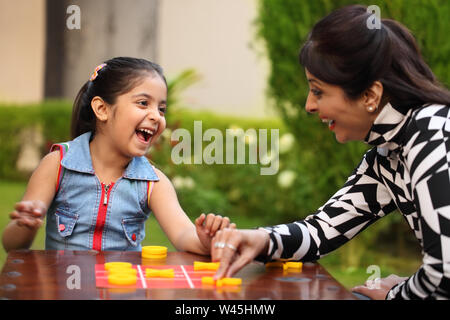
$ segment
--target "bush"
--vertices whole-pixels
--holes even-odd
[[[172,145],[170,138],[171,132],[179,128],[186,128],[194,136],[194,121],[202,121],[202,129],[203,133],[209,128],[219,129],[225,138],[225,131],[230,128],[255,129],[278,129],[282,135],[286,132],[280,120],[262,120],[244,119],[217,115],[210,113],[191,112],[179,107],[174,111],[169,111],[167,129],[148,155],[149,160],[160,169],[174,182],[180,202],[187,213],[193,217],[198,215],[202,212],[215,212],[232,217],[236,216],[257,217],[269,224],[279,220],[280,212],[292,212],[293,201],[289,200],[289,193],[279,192],[277,185],[278,175],[268,176],[260,175],[260,164],[245,164],[235,165],[219,164],[209,165],[204,163],[196,165],[192,164],[184,164],[176,165],[171,161]],[[16,163],[20,148],[19,138],[16,133],[22,129],[38,125],[41,127],[45,142],[41,150],[42,156],[46,154],[53,143],[61,142],[70,140],[69,130],[71,111],[71,103],[63,101],[50,101],[42,104],[21,106],[0,106],[0,117],[12,121],[2,121],[0,127],[0,152],[2,156],[0,162],[0,179],[10,179],[25,181],[29,178],[29,174],[18,172],[16,168]],[[280,172],[284,165],[285,154],[280,157],[281,164]],[[203,150],[206,145],[211,142],[203,142]]]

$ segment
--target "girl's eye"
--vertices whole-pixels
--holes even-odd
[[[160,108],[159,106],[159,111],[163,114],[165,114],[167,110],[167,107],[165,106],[161,106]]]
[[[139,104],[143,106],[147,106],[148,104],[149,103],[145,100],[141,101],[138,101],[138,105]]]

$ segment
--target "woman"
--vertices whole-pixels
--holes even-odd
[[[314,214],[300,221],[256,230],[221,230],[214,236],[211,252],[213,260],[222,262],[215,277],[230,276],[254,259],[265,261],[284,259],[303,261],[316,260],[338,248],[374,222],[396,209],[402,213],[423,248],[423,265],[410,278],[401,278],[393,275],[380,280],[376,289],[369,288],[369,283],[353,289],[374,299],[448,299],[450,295],[450,166],[450,92],[438,84],[437,80],[422,58],[414,38],[407,29],[396,21],[383,19],[380,29],[368,29],[367,24],[370,14],[364,6],[353,5],[336,10],[315,25],[300,54],[300,62],[304,66],[310,89],[305,108],[307,112],[315,114],[332,130],[340,143],[358,139],[374,146],[364,157],[342,188]]]

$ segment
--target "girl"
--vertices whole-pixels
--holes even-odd
[[[318,116],[341,143],[353,140],[363,141],[375,147],[366,153],[358,166],[342,188],[314,214],[295,222],[254,230],[220,230],[213,240],[212,259],[222,261],[216,277],[229,276],[257,257],[266,261],[281,259],[307,261],[315,261],[343,245],[374,222],[397,209],[401,212],[423,248],[423,265],[409,278],[394,275],[354,288],[355,291],[376,299],[450,299],[450,201],[448,196],[450,188],[450,92],[439,84],[434,75],[422,58],[414,38],[406,28],[396,21],[382,18],[380,29],[368,29],[366,23],[371,16],[365,7],[356,5],[342,8],[325,17],[315,25],[300,54],[300,61],[304,67],[310,90],[305,107],[307,112]]]
[[[57,250],[141,250],[141,242],[145,236],[145,221],[152,210],[162,228],[176,249],[205,255],[209,253],[211,238],[217,230],[229,226],[234,227],[227,218],[212,214],[203,214],[192,223],[179,205],[174,188],[169,180],[162,172],[150,165],[144,155],[165,129],[166,123],[165,119],[167,94],[167,85],[161,69],[158,65],[143,59],[120,57],[109,60],[97,67],[91,77],[80,90],[74,103],[71,128],[73,140],[67,143],[53,145],[51,153],[45,156],[31,177],[22,201],[16,204],[15,209],[10,215],[11,219],[3,234],[3,244],[6,251],[29,247],[42,223],[45,213],[47,215],[45,248]]]

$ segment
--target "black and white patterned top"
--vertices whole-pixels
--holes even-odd
[[[285,259],[303,261],[315,261],[339,247],[376,221],[398,208],[405,218],[422,246],[423,262],[419,270],[405,281],[392,288],[385,298],[390,299],[450,299],[450,139],[450,107],[441,105],[430,105],[411,110],[403,114],[388,103],[379,114],[366,138],[366,142],[375,147],[368,151],[343,187],[313,214],[300,221],[263,228],[270,234],[270,242],[267,260]]]

